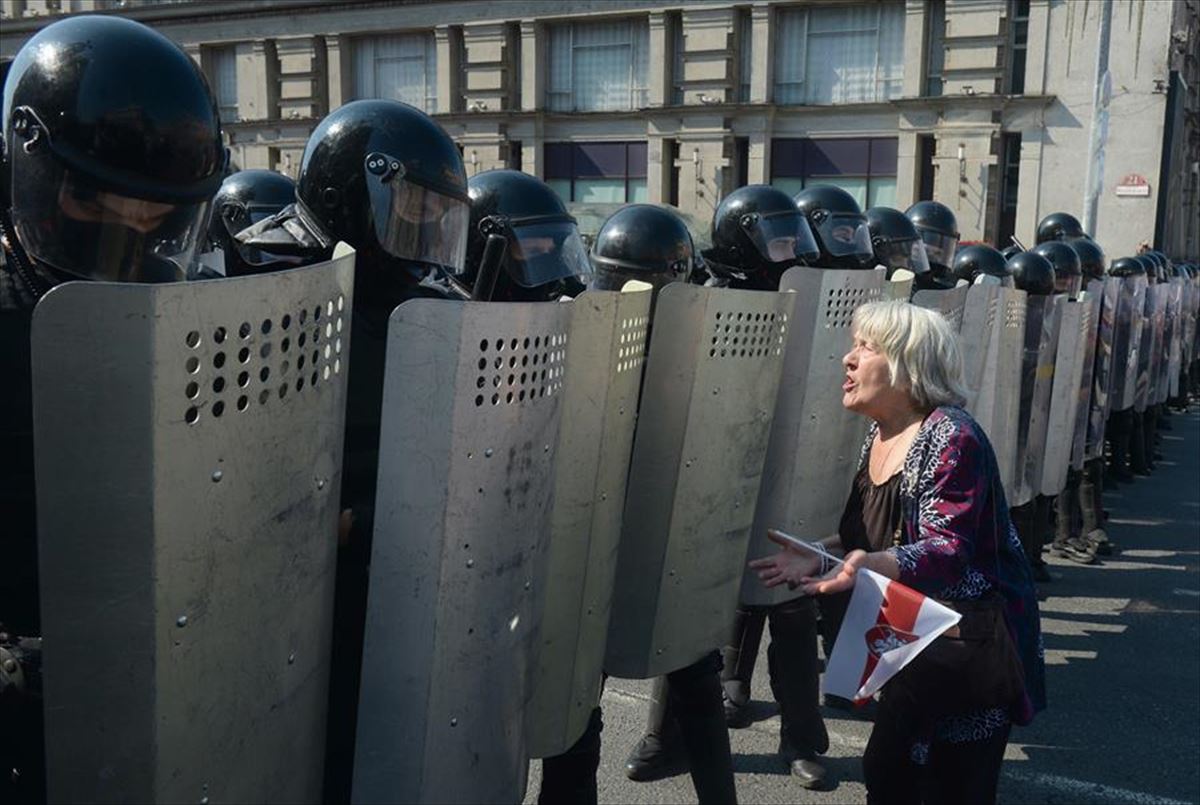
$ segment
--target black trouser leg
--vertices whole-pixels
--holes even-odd
[[[733,707],[745,707],[751,698],[751,682],[766,620],[766,609],[758,607],[739,607],[736,612],[730,643],[722,649],[723,665],[721,679],[725,697]]]
[[[914,719],[911,712],[907,713],[890,706],[886,690],[880,702],[872,731],[862,759],[868,805],[910,805],[920,802],[919,779],[920,768],[912,761],[910,753],[914,735]]]
[[[1154,458],[1156,450],[1157,426],[1157,419],[1156,406],[1148,406],[1143,417],[1144,458],[1147,469],[1152,472],[1155,467]]]
[[[1026,556],[1031,565],[1037,565],[1042,563],[1039,536],[1035,526],[1036,505],[1034,501],[1013,508],[1010,511],[1011,520],[1016,528]]]
[[[1132,413],[1131,409],[1111,412],[1106,428],[1110,446],[1113,478],[1117,480],[1129,480],[1131,472],[1129,464],[1130,460],[1131,421]]]
[[[689,762],[691,775],[699,803],[737,803],[728,732],[725,722],[721,693],[719,652],[714,651],[696,663],[668,674],[667,695],[671,712],[678,723]]]
[[[1143,430],[1144,415],[1135,411],[1131,415],[1130,426],[1129,457],[1131,471],[1137,474],[1150,474],[1145,449],[1145,440]]]
[[[817,654],[817,613],[814,599],[803,597],[771,608],[769,614],[771,640],[768,650],[770,681],[773,694],[781,713],[781,737],[804,758],[827,752],[829,743],[826,728],[819,709],[819,668]]]
[[[597,784],[596,775],[600,761],[601,735],[603,725],[601,708],[597,707],[593,709],[586,731],[575,744],[561,755],[542,759],[542,780],[537,802],[541,805],[556,805],[561,802],[570,805],[597,805]]]
[[[1005,726],[994,735],[986,739],[956,744],[935,743],[931,746],[929,763],[922,775],[923,805],[959,805],[966,802],[975,805],[994,805],[997,798],[998,779],[1011,726]]]

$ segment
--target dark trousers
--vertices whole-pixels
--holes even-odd
[[[886,691],[881,700],[870,739],[863,756],[863,766],[868,805],[911,805],[918,802],[927,805],[958,805],[965,802],[974,805],[992,805],[996,800],[998,779],[1009,731],[1007,726],[988,739],[958,744],[936,742],[931,745],[927,764],[922,766],[912,761],[911,750],[916,734],[916,726],[904,710],[889,705]]]
[[[1151,454],[1147,454],[1146,449],[1145,430],[1144,426],[1145,420],[1145,414],[1134,411],[1131,418],[1130,446],[1129,451],[1130,469],[1135,473],[1145,475],[1151,471],[1150,460]]]
[[[768,650],[769,676],[773,695],[780,708],[782,740],[802,755],[821,754],[828,750],[828,736],[819,708],[819,666],[817,654],[818,625],[816,603],[811,597],[802,597],[773,607],[739,607],[730,643],[723,651],[724,665],[721,678],[725,694],[734,704],[743,705],[750,700],[750,685],[765,623],[769,623],[771,640]]]
[[[1045,564],[1041,555],[1049,525],[1050,514],[1054,498],[1038,495],[1033,501],[1010,509],[1010,515],[1013,523],[1016,528],[1027,558],[1031,565]]]
[[[737,803],[728,733],[725,723],[720,681],[720,655],[715,650],[695,663],[655,680],[647,733],[661,737],[664,746],[673,741],[681,744],[689,762],[690,772],[699,802],[703,805]],[[539,803],[596,803],[596,773],[600,758],[602,722],[600,709],[596,707],[585,733],[569,750],[561,755],[543,760]]]
[[[1108,441],[1111,459],[1112,470],[1115,478],[1128,480],[1128,475],[1130,471],[1130,455],[1132,431],[1132,419],[1134,413],[1132,409],[1111,412],[1106,428],[1106,436]]]

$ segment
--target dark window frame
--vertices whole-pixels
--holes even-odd
[[[625,203],[629,203],[631,191],[630,180],[642,180],[648,182],[648,142],[644,140],[623,141],[568,141],[545,143],[543,147],[544,177],[545,181],[570,181],[570,198],[565,201],[576,202],[576,184],[578,180],[599,178],[608,179],[623,179]],[[579,164],[585,148],[596,146],[624,146],[623,165],[623,173],[605,173],[600,167],[596,166],[601,172],[595,174],[581,173]],[[558,148],[567,149],[569,153],[569,170],[564,173],[551,168],[558,160],[552,159],[552,151]],[[631,149],[640,148],[642,152],[641,173],[632,172],[631,161]]]
[[[871,196],[871,183],[873,179],[887,179],[898,180],[898,137],[857,137],[853,138],[776,138],[772,139],[770,180],[783,179],[800,179],[806,187],[811,183],[820,183],[821,179],[836,180],[841,178],[850,179],[862,179],[866,181],[865,198],[869,200]],[[865,143],[866,171],[823,172],[809,172],[809,160],[815,144],[829,144]],[[874,162],[876,155],[875,143],[890,143],[895,152],[891,158],[891,170],[874,170]],[[788,147],[798,148],[799,152],[799,172],[782,172],[780,163],[785,160]]]

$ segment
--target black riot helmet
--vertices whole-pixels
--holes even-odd
[[[1128,277],[1145,276],[1145,267],[1141,261],[1136,257],[1123,257],[1114,261],[1109,268],[1109,274],[1116,277]]]
[[[1082,287],[1083,276],[1080,261],[1078,254],[1071,245],[1063,241],[1048,241],[1035,246],[1033,251],[1047,259],[1054,268],[1056,293],[1065,293],[1072,297],[1077,296]]]
[[[973,244],[956,251],[952,272],[956,279],[972,284],[992,284],[1007,287],[1016,287],[1011,271],[1007,268],[1006,261],[1002,253],[987,244]]]
[[[470,287],[479,277],[489,237],[496,236],[504,240],[503,249],[495,256],[501,263],[482,275],[494,277],[494,287],[485,295],[487,299],[499,301],[549,301],[578,291],[590,279],[591,267],[575,219],[569,215],[559,195],[539,178],[516,170],[491,170],[477,174],[469,180],[468,189],[471,204],[466,266],[459,278]]]
[[[17,242],[11,245],[16,265],[32,268],[29,257],[61,279],[66,277],[114,281],[169,281],[182,279],[204,239],[210,201],[220,184],[227,161],[214,98],[196,64],[178,45],[147,26],[116,16],[67,17],[42,29],[21,48],[11,66],[3,89],[3,148],[0,193]]]
[[[845,190],[831,185],[815,185],[802,190],[795,198],[795,205],[808,222],[817,242],[820,253],[818,260],[818,267],[852,269],[871,268],[874,255],[866,219],[857,201]]]
[[[637,280],[651,284],[656,292],[671,282],[686,282],[699,264],[691,234],[678,214],[665,207],[648,204],[631,204],[618,210],[604,222],[594,240],[591,257],[595,272],[590,287],[603,290],[620,290],[629,280]]]
[[[346,104],[327,115],[310,136],[302,159],[295,206],[238,234],[238,241],[272,253],[327,257],[338,240],[356,248],[356,304],[390,310],[437,269],[459,274],[464,266],[470,210],[466,176],[460,153],[453,141],[425,112],[395,100],[360,100]]]
[[[1038,224],[1035,239],[1035,245],[1053,241],[1072,241],[1086,236],[1078,219],[1066,212],[1054,212],[1043,218]]]
[[[1147,254],[1143,253],[1135,258],[1141,265],[1149,283],[1153,285],[1158,282],[1158,266],[1156,261]]]
[[[947,206],[935,201],[920,201],[906,209],[905,215],[911,220],[925,242],[928,259],[932,269],[943,274],[949,274],[960,236],[955,215]]]
[[[1168,277],[1168,266],[1169,262],[1165,255],[1161,252],[1156,250],[1147,251],[1144,256],[1148,257],[1155,263],[1155,273],[1157,281],[1161,283],[1167,281]]]
[[[233,173],[224,180],[213,199],[209,235],[210,243],[224,253],[226,276],[242,276],[289,267],[296,262],[239,243],[233,237],[245,229],[277,214],[295,201],[295,183],[288,177],[271,170],[244,170]]]
[[[1032,295],[1049,295],[1055,293],[1055,281],[1054,268],[1048,259],[1033,251],[1023,251],[1008,260],[1006,266],[1013,276],[1016,287]]]
[[[918,277],[928,274],[930,269],[923,241],[912,222],[902,213],[894,208],[878,206],[869,209],[865,212],[876,264],[885,266],[889,279],[897,269],[908,270]]]
[[[712,247],[703,254],[710,269],[719,271],[722,265],[728,271],[742,275],[754,285],[767,289],[777,289],[783,272],[793,266],[815,262],[820,253],[808,223],[788,194],[769,185],[750,185],[736,190],[724,197],[716,209],[712,224]]]
[[[1006,261],[1017,254],[1018,254],[1024,250],[1022,248],[1014,243],[1002,250],[1001,253]]]
[[[1105,257],[1103,251],[1097,243],[1089,238],[1080,238],[1069,243],[1079,257],[1081,269],[1085,280],[1102,280],[1105,275]]]

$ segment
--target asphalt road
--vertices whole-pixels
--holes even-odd
[[[1014,729],[1002,774],[999,797],[1005,803],[1129,803],[1151,805],[1200,802],[1200,413],[1171,415],[1172,431],[1163,431],[1162,458],[1154,475],[1105,494],[1109,535],[1120,551],[1092,566],[1081,566],[1051,557],[1053,581],[1041,587],[1041,615],[1046,649],[1050,707],[1028,727]],[[831,791],[810,793],[793,782],[775,755],[779,724],[766,677],[766,635],[753,686],[758,720],[750,728],[730,731],[739,800],[743,803],[865,803],[860,758],[872,725],[838,710],[824,710],[832,746],[824,761],[837,782]],[[648,682],[610,679],[603,699],[604,745],[598,783],[601,803],[680,803],[697,801],[687,775],[653,783],[633,783],[623,775],[623,759],[640,736],[645,723]],[[527,802],[536,801],[540,772],[536,761],[531,769]]]

